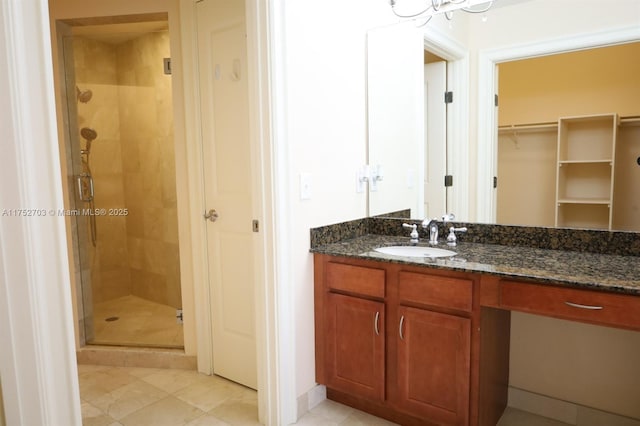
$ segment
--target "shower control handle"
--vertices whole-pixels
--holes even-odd
[[[214,209],[210,209],[209,211],[204,214],[204,218],[212,222],[215,222],[219,217],[219,216],[218,212]]]
[[[77,178],[78,187],[79,195],[80,200],[84,202],[89,202],[93,200],[94,196],[94,187],[92,175],[88,173],[81,173]],[[85,179],[88,184],[88,189],[89,193],[85,195]]]

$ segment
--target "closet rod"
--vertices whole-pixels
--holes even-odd
[[[543,123],[522,124],[512,125],[498,126],[499,133],[500,132],[526,131],[529,130],[533,131],[538,130],[552,130],[557,129],[559,123],[555,122],[547,122]]]
[[[623,126],[640,126],[640,116],[630,116],[628,117],[621,117],[620,120],[620,125]]]

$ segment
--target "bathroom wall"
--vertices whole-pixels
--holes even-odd
[[[293,238],[288,248],[291,254],[291,305],[295,338],[296,395],[303,395],[315,385],[315,360],[313,302],[313,258],[308,252],[310,246],[309,229],[313,227],[360,218],[366,215],[367,209],[366,193],[356,193],[356,170],[367,162],[367,121],[365,90],[366,80],[366,33],[370,29],[398,22],[386,1],[354,0],[347,2],[307,0],[287,2],[282,19],[284,37],[283,50],[284,54],[282,71],[286,80],[283,98],[278,100],[284,108],[283,131],[279,136],[285,140],[287,164],[286,173],[291,183],[289,188],[290,234]],[[447,22],[439,21],[433,24],[443,32],[460,40],[466,40],[465,27],[457,20],[450,28]],[[311,173],[312,195],[311,200],[299,200],[299,173]]]
[[[178,308],[181,307],[175,163],[171,89],[171,77],[163,73],[162,58],[170,57],[169,33],[165,31],[145,35],[117,47],[117,51],[122,160],[125,182],[124,193],[128,214],[126,218],[126,245],[129,255],[129,268],[131,276],[131,291],[134,295]]]
[[[96,130],[98,137],[91,145],[90,165],[94,180],[96,209],[106,209],[107,213],[96,217],[98,235],[96,248],[88,244],[91,269],[91,283],[94,304],[130,294],[177,308],[181,307],[179,260],[171,88],[171,77],[163,73],[162,59],[170,56],[168,31],[142,35],[118,45],[79,37],[74,41],[74,56],[76,64],[76,81],[81,90],[92,89],[94,97],[88,102],[78,104],[79,127],[89,127]]]

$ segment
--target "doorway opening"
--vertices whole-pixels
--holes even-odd
[[[447,168],[447,100],[445,94],[447,90],[447,61],[441,57],[425,49],[424,54],[424,119],[425,127],[424,156],[424,205],[420,217],[427,218],[441,217],[449,212],[449,207],[447,201],[447,188],[445,184],[445,177],[448,173]]]
[[[166,13],[120,17],[77,19],[63,22],[68,26],[62,39],[64,77],[66,89],[67,127],[65,146],[68,181],[68,215],[71,222],[75,269],[79,298],[80,344],[176,348],[184,348],[181,293],[171,75],[168,18]]]

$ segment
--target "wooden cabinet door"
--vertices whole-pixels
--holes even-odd
[[[404,411],[418,417],[426,418],[439,424],[454,425],[467,425],[469,420],[470,376],[470,331],[471,324],[469,319],[415,308],[401,306],[399,310],[398,365],[398,404]]]
[[[334,389],[355,395],[382,401],[385,397],[385,366],[384,309],[384,303],[332,293],[327,293],[325,318],[325,352],[327,380],[326,386]]]

